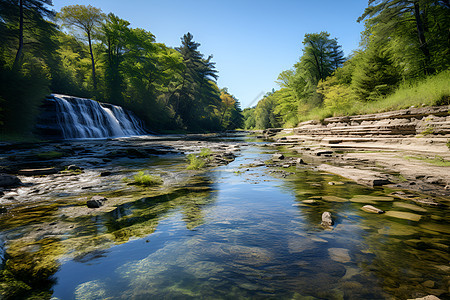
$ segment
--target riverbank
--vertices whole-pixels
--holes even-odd
[[[302,157],[304,161],[318,167],[319,170],[336,174],[365,185],[374,186],[386,185],[396,189],[409,190],[413,192],[446,198],[450,197],[450,153],[449,149],[450,133],[450,106],[439,106],[435,107],[414,108],[383,113],[343,117],[325,118],[323,122],[311,121],[300,123],[297,128],[287,129],[270,129],[256,133],[265,138],[273,140],[272,145],[280,149]]]

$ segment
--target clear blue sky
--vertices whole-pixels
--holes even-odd
[[[228,87],[229,91],[239,99],[243,108],[256,104],[255,98],[271,90],[280,88],[274,83],[279,73],[292,67],[302,54],[302,41],[306,33],[328,31],[342,46],[346,56],[358,48],[363,25],[355,21],[363,13],[368,1],[362,0],[261,0],[257,1],[243,0],[119,0],[53,0],[54,10],[59,11],[61,7],[74,4],[89,5],[100,8],[106,13],[111,12],[130,22],[133,28],[139,27],[148,30],[156,36],[157,42],[161,42],[171,47],[179,46],[181,37],[188,32],[192,32],[195,41],[201,44],[200,50],[206,57],[213,53],[219,75],[218,87]]]

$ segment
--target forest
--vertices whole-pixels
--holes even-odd
[[[380,112],[411,107],[450,104],[450,5],[449,1],[425,0],[368,0],[369,5],[356,22],[364,22],[365,28],[361,35],[360,48],[352,53],[349,57],[345,57],[336,37],[332,37],[328,32],[311,33],[304,36],[302,54],[298,62],[290,69],[279,73],[277,83],[281,89],[268,92],[255,107],[244,109],[245,129],[262,129],[276,127],[294,127],[300,122],[314,119],[321,120],[327,117]]]
[[[243,119],[239,101],[225,88],[219,88],[217,84],[218,73],[212,55],[206,57],[199,49],[200,45],[189,32],[183,36],[179,47],[171,48],[162,43],[156,43],[154,34],[143,29],[131,27],[129,22],[112,13],[107,14],[94,6],[72,5],[63,7],[60,12],[52,11],[52,0],[0,0],[0,127],[4,136],[10,134],[18,136],[30,134],[42,100],[51,93],[64,94],[87,98],[122,106],[132,111],[142,119],[151,130],[162,132],[181,131],[189,132],[230,130],[243,126]]]
[[[72,95],[123,106],[136,114],[153,130],[163,132],[206,132],[238,129],[261,129],[273,127],[294,127],[300,122],[313,119],[321,120],[327,117],[378,112],[417,106],[449,104],[450,54],[450,5],[448,0],[369,0],[367,8],[356,21],[364,23],[359,49],[345,57],[338,39],[325,31],[306,34],[299,46],[302,51],[298,62],[278,75],[279,89],[267,93],[254,107],[241,110],[239,100],[226,89],[217,86],[218,73],[212,55],[206,56],[199,51],[200,45],[189,32],[183,36],[179,47],[172,48],[157,42],[153,33],[139,28],[132,28],[129,22],[112,13],[107,14],[92,6],[72,5],[63,7],[59,13],[52,10],[52,0],[0,0],[0,127],[3,134],[25,135],[31,133],[42,100],[51,93]]]

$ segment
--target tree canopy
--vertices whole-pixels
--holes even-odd
[[[133,111],[146,122],[148,128],[155,130],[213,131],[235,129],[242,125],[242,119],[239,100],[227,92],[227,97],[231,97],[233,101],[223,100],[223,92],[217,85],[218,74],[212,55],[206,56],[200,52],[200,45],[189,32],[181,38],[181,45],[174,49],[155,41],[155,36],[147,30],[131,27],[130,22],[112,13],[104,14],[99,8],[81,5],[64,6],[57,15],[58,27],[54,22],[55,13],[50,9],[52,1],[24,0],[0,0],[0,32],[4,43],[0,43],[0,125],[7,131],[30,132],[41,101],[47,93],[53,92],[91,98],[101,101],[121,105]],[[27,20],[22,23],[20,15]],[[24,89],[28,85],[32,90]]]

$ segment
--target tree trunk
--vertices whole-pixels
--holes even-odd
[[[89,47],[91,59],[92,68],[93,84],[94,90],[98,89],[97,88],[96,78],[95,67],[95,63],[92,49],[92,45],[90,32],[87,33],[88,37]]]
[[[430,74],[434,73],[433,67],[432,69],[430,65],[430,60],[431,56],[428,47],[425,36],[423,23],[420,14],[420,10],[419,3],[415,1],[414,6],[414,14],[416,22],[417,29],[420,46],[419,47],[425,57],[425,74]]]
[[[16,70],[20,69],[22,60],[23,53],[23,49],[24,41],[23,42],[24,36],[24,16],[23,1],[25,0],[19,0],[19,45],[13,65],[13,69]]]

